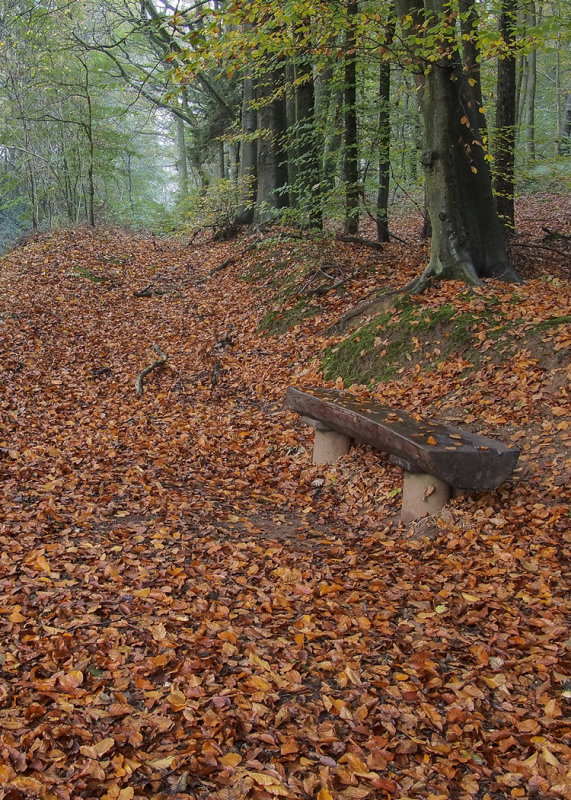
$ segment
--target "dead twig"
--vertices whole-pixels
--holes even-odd
[[[137,396],[142,396],[143,392],[143,385],[145,377],[152,371],[164,365],[168,360],[168,355],[162,351],[158,345],[154,344],[152,346],[159,356],[154,362],[141,371],[135,382],[135,388]]]
[[[520,242],[512,240],[509,245],[533,249],[542,249],[554,253],[558,254],[566,258],[568,257],[568,253],[566,253],[556,248],[544,245],[537,243],[530,243]]]

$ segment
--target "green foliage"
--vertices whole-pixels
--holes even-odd
[[[88,269],[82,266],[78,266],[72,271],[77,275],[90,281],[96,284],[108,281],[107,277],[100,275],[96,275]]]
[[[196,189],[187,196],[178,204],[177,213],[183,221],[184,232],[192,235],[204,229],[212,229],[215,233],[222,233],[231,231],[240,212],[247,208],[250,200],[252,182],[250,178],[245,177],[237,180],[225,179],[213,180],[204,190]]]

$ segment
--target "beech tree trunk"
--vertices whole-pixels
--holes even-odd
[[[382,61],[379,68],[379,114],[378,118],[379,130],[379,153],[378,176],[377,207],[377,216],[376,220],[378,242],[389,242],[388,210],[390,175],[390,62]]]
[[[345,76],[344,99],[344,151],[343,174],[345,185],[345,215],[344,230],[346,234],[354,235],[358,232],[359,218],[358,154],[358,143],[356,99],[356,53],[355,30],[353,19],[358,12],[358,0],[347,0],[347,12],[348,18],[345,42]]]
[[[498,212],[506,231],[514,231],[514,178],[516,99],[516,76],[515,33],[517,18],[518,0],[502,0],[499,29],[508,51],[498,62],[496,105],[495,153],[494,170],[494,187]]]
[[[312,64],[308,55],[304,55],[295,66],[295,138],[296,184],[295,189],[297,205],[307,206],[307,218],[309,226],[321,228],[322,224],[322,216],[320,182],[321,176],[320,161],[317,149],[315,95]]]
[[[254,215],[254,203],[257,193],[257,141],[253,138],[257,128],[257,113],[253,106],[255,98],[255,89],[254,80],[250,75],[243,79],[242,94],[242,111],[241,128],[245,138],[240,147],[240,161],[239,174],[242,181],[247,184],[247,196],[245,204],[240,211],[236,220],[238,224],[252,224]]]
[[[409,287],[413,291],[420,291],[434,278],[459,279],[474,285],[480,284],[480,278],[493,277],[508,281],[522,280],[509,264],[503,231],[498,216],[492,192],[491,178],[481,135],[482,115],[473,99],[475,95],[470,82],[478,79],[465,71],[462,55],[455,39],[454,19],[448,16],[448,7],[444,0],[424,0],[424,11],[436,15],[439,22],[450,18],[449,37],[439,59],[428,64],[421,58],[424,73],[420,79],[420,100],[424,126],[424,141],[421,161],[425,175],[426,195],[432,230],[431,255],[426,271]],[[421,25],[424,17],[414,6],[415,0],[398,0],[399,15],[415,14]]]
[[[536,50],[531,50],[527,58],[528,68],[527,86],[526,107],[526,147],[528,163],[533,163],[536,157],[535,138],[535,110],[537,78],[537,55]],[[535,8],[535,4],[532,0],[529,5],[528,20],[529,27],[534,27],[537,22],[537,17]]]
[[[284,68],[273,71],[268,77],[262,93],[267,97],[273,97],[273,100],[265,100],[258,113],[258,128],[261,134],[258,143],[257,173],[258,179],[256,205],[254,216],[254,224],[260,224],[271,219],[273,215],[272,210],[286,207],[289,203],[289,198],[286,190],[288,179],[286,139],[287,123],[285,101],[285,94],[276,96],[275,93],[284,86]]]
[[[184,199],[188,194],[188,172],[186,150],[185,123],[179,116],[173,116],[175,128],[176,154],[176,167],[178,182],[178,191],[180,200]]]

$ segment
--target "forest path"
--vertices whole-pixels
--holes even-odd
[[[113,231],[78,230],[42,236],[3,259],[0,277],[1,388],[0,401],[0,788],[8,797],[181,798],[332,798],[567,797],[564,704],[569,688],[562,661],[568,636],[565,558],[569,548],[566,488],[567,395],[564,354],[569,328],[546,326],[539,335],[554,355],[549,364],[539,364],[526,339],[508,362],[493,360],[494,341],[482,337],[483,362],[469,373],[461,356],[423,374],[413,369],[383,386],[383,397],[393,404],[464,421],[524,446],[514,483],[452,502],[439,517],[403,527],[398,520],[400,473],[381,456],[362,446],[328,469],[310,464],[310,432],[282,407],[286,385],[320,383],[318,354],[330,340],[321,333],[339,314],[371,289],[372,276],[352,283],[345,297],[325,297],[322,312],[279,337],[261,336],[257,327],[276,289],[268,278],[253,284],[239,278],[259,269],[261,254],[253,252],[209,280],[208,272],[229,256],[229,244],[194,247]],[[494,284],[463,302],[475,308],[491,293],[522,329],[569,310],[561,282],[534,280],[514,290]],[[397,260],[388,247],[385,280],[406,282],[418,265]],[[156,358],[153,343],[169,355],[168,364],[147,375],[143,397],[135,396],[135,377]],[[418,300],[429,308],[455,301],[459,287],[446,284]],[[133,293],[152,282],[163,294],[138,299]],[[289,244],[262,255],[279,263]]]

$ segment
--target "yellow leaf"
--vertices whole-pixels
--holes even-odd
[[[150,761],[146,763],[154,769],[160,770],[170,768],[172,763],[174,760],[174,756],[168,756],[167,757],[159,758]]]
[[[14,777],[16,773],[12,768],[6,765],[0,764],[0,784],[6,783]]]
[[[258,784],[268,788],[273,787],[281,786],[281,782],[273,776],[269,775],[265,773],[254,772],[248,771],[247,774],[250,777]]]
[[[33,566],[39,570],[48,573],[50,572],[50,568],[49,563],[43,555],[39,555],[37,559],[33,562]]]
[[[336,593],[340,591],[342,587],[338,586],[340,585],[323,583],[319,587],[319,596],[323,596],[329,594]]]
[[[31,777],[17,776],[11,780],[9,788],[16,789],[20,789],[32,796],[32,793],[37,795],[38,797],[43,785],[37,780]]]
[[[542,752],[542,756],[546,763],[554,767],[560,767],[561,765],[552,753],[545,747],[543,747]]]
[[[157,641],[161,641],[165,639],[167,635],[166,627],[161,623],[159,623],[151,627],[151,631],[153,638]]]
[[[263,677],[259,676],[252,675],[248,680],[249,684],[254,686],[258,690],[264,692],[270,691],[272,687],[270,683]]]
[[[220,758],[219,761],[225,766],[235,767],[241,762],[242,758],[238,753],[230,752]]]
[[[331,794],[326,788],[322,788],[318,793],[317,798],[317,800],[333,800],[333,796]]]
[[[126,787],[120,791],[118,797],[117,795],[117,800],[132,800],[134,793],[134,787]]]
[[[94,745],[88,746],[80,746],[80,750],[81,754],[89,758],[97,759],[106,754],[115,744],[113,737],[108,737],[101,740]]]
[[[183,692],[178,689],[172,688],[167,698],[167,699],[174,711],[179,711],[185,708],[187,704],[187,699]]]

